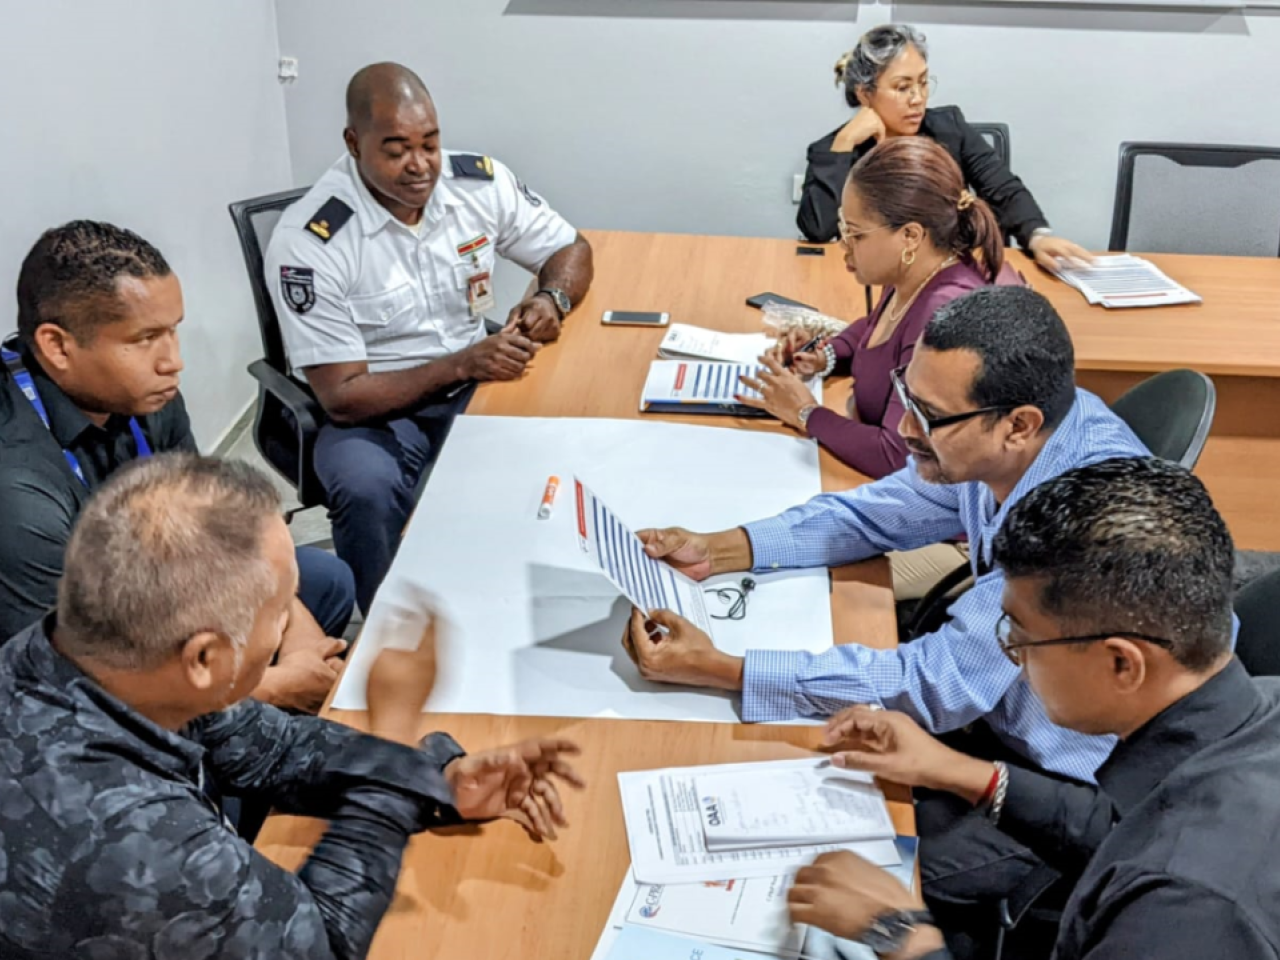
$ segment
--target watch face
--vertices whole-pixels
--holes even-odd
[[[914,919],[910,913],[899,911],[885,914],[876,918],[864,934],[858,939],[880,957],[898,952],[902,947],[915,927]]]

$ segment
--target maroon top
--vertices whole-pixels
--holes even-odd
[[[984,272],[973,260],[966,258],[939,272],[922,290],[888,339],[874,348],[867,346],[884,312],[893,288],[886,288],[872,313],[856,322],[829,341],[837,357],[833,374],[850,374],[855,380],[853,399],[858,419],[847,418],[823,406],[813,410],[806,431],[842,461],[875,480],[905,467],[907,450],[897,429],[904,410],[891,384],[890,372],[909,363],[916,344],[936,310],[944,304],[988,283]],[[1019,273],[1006,263],[996,281],[997,285],[1023,285]]]

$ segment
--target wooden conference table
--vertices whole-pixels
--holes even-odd
[[[397,895],[372,945],[371,958],[429,960],[586,960],[594,949],[630,860],[616,778],[619,770],[796,757],[818,745],[820,729],[805,727],[437,714],[424,716],[421,731],[446,730],[473,751],[539,735],[570,736],[584,749],[577,765],[591,786],[566,800],[572,826],[554,842],[534,845],[512,823],[445,830],[415,838],[407,851]],[[771,288],[805,290],[808,301],[843,316],[861,292],[847,276],[821,272],[822,260],[797,262],[793,244],[592,232],[597,272],[592,292],[575,313],[559,343],[544,350],[522,382],[483,385],[470,404],[469,415],[636,418],[639,392],[663,331],[628,327],[603,327],[598,320],[606,309],[662,309],[679,319],[728,331],[759,330],[759,312],[744,305],[745,297]],[[879,559],[834,570],[832,603],[835,637],[884,648],[897,642],[887,563]],[[256,844],[265,855],[292,869],[300,865],[321,834],[321,822],[273,815]],[[846,489],[866,479],[822,453],[823,488]],[[914,834],[914,821],[906,789],[885,786],[899,833]],[[779,425],[747,420],[670,417],[673,421],[778,431]],[[329,710],[327,716],[365,729],[365,713]],[[849,390],[829,390],[826,403],[842,410]]]

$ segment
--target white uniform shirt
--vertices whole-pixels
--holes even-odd
[[[264,266],[292,370],[319,365],[366,360],[371,372],[404,369],[459,351],[484,337],[484,316],[473,316],[467,299],[470,279],[487,271],[491,286],[496,253],[536,274],[553,254],[573,242],[577,231],[515,177],[505,165],[492,160],[493,180],[454,175],[450,151],[443,151],[441,175],[424,210],[419,232],[395,219],[371,194],[358,175],[354,160],[346,155],[331,167],[302,198],[283,213],[268,246]],[[348,205],[355,213],[324,240],[307,226],[333,197]]]

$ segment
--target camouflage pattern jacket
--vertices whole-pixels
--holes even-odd
[[[363,957],[393,894],[403,849],[416,831],[459,822],[442,768],[463,752],[449,736],[433,733],[416,751],[316,718],[291,716],[252,700],[198,720],[178,734],[160,727],[111,696],[50,645],[48,621],[29,628],[0,649],[0,956],[6,960],[248,960],[320,960]],[[268,799],[282,812],[328,819],[329,828],[297,874],[272,864],[226,826],[215,798],[220,789]]]

